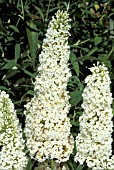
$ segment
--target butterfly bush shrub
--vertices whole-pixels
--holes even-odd
[[[22,132],[20,124],[19,126],[19,121],[17,117],[16,116],[16,112],[14,108],[14,106],[8,94],[5,93],[7,92],[1,91],[0,92],[0,145],[2,149],[1,148],[0,155],[0,169],[3,170],[25,170],[26,168],[27,162],[27,158],[24,151],[24,141],[22,137]]]
[[[79,119],[80,125],[80,132],[76,138],[77,153],[76,154],[75,159],[76,163],[78,161],[82,165],[84,161],[88,164],[86,165],[93,170],[105,170],[110,169],[108,170],[114,169],[114,156],[112,156],[112,129],[113,125],[112,118],[113,117],[111,105],[112,103],[112,95],[110,90],[110,86],[111,80],[110,82],[109,72],[107,68],[104,64],[100,65],[99,62],[95,67],[95,65],[89,70],[93,73],[91,75],[87,76],[85,80],[86,86],[83,92],[83,101],[82,108],[84,109],[83,114]]]
[[[50,21],[49,25],[47,30],[46,37],[43,42],[42,51],[39,57],[40,65],[38,68],[38,74],[34,83],[34,96],[31,101],[27,103],[25,112],[24,113],[26,117],[26,121],[25,132],[27,139],[27,146],[30,153],[31,158],[33,158],[41,162],[47,159],[55,159],[56,162],[60,163],[68,160],[71,153],[72,153],[74,144],[73,136],[71,135],[70,130],[71,127],[70,120],[67,116],[70,108],[68,91],[67,90],[67,84],[68,80],[71,75],[71,73],[68,67],[68,63],[70,51],[68,43],[69,31],[70,27],[69,22],[70,21],[68,13],[62,11],[58,11],[55,17],[52,17],[52,21]]]

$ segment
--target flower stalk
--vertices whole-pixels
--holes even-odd
[[[52,158],[51,163],[51,170],[54,170],[54,166],[55,168],[54,164],[54,160]]]

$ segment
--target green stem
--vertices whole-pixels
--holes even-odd
[[[52,158],[51,160],[51,170],[55,170],[54,169],[55,164],[54,166],[54,160]]]
[[[45,21],[47,21],[49,12],[50,6],[50,0],[49,0],[48,9],[47,10],[46,17]]]
[[[114,46],[109,53],[106,59],[107,61],[113,52],[114,50]]]
[[[22,9],[23,21],[24,19],[24,9],[23,0],[21,0],[21,5]]]

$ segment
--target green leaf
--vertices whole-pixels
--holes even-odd
[[[94,47],[90,50],[86,56],[90,56],[98,50],[98,47],[96,46]]]
[[[71,98],[79,97],[77,96],[82,96],[82,91],[74,90],[76,91],[70,92],[69,91],[69,95],[71,96]]]
[[[88,55],[81,57],[78,58],[78,62],[79,61],[92,60],[99,60],[97,58],[92,56],[86,56]]]
[[[78,114],[80,116],[84,113],[81,111],[75,113]]]
[[[95,46],[99,44],[101,41],[102,43],[102,38],[98,36],[96,37],[94,37],[94,42]]]
[[[83,170],[83,166],[81,165],[79,165],[76,170]]]
[[[113,116],[114,114],[114,109],[112,112]]]
[[[21,68],[24,72],[26,74],[33,78],[35,78],[35,75],[26,70]]]
[[[45,26],[45,24],[41,22],[37,21],[33,21],[34,24],[38,27],[44,30]]]
[[[70,168],[70,170],[75,170],[73,166],[72,162],[68,161],[68,164]]]
[[[76,141],[75,140],[74,145],[73,154],[75,155],[77,151],[76,145]],[[77,137],[77,134],[76,135]],[[73,136],[74,136],[74,135],[73,134]]]
[[[14,30],[14,31],[19,33],[19,31],[17,27],[13,25],[11,25],[8,27]]]
[[[35,162],[35,160],[31,160],[31,158],[29,158],[28,163],[26,169],[28,170],[32,170],[33,168],[33,166]]]
[[[79,122],[70,121],[71,125],[73,125],[77,127],[79,127]]]
[[[5,88],[7,87],[1,86],[0,85],[0,90],[3,90],[8,91],[10,89]]]
[[[33,69],[34,71],[35,69],[35,62],[38,46],[38,32],[32,31],[27,27],[26,28],[27,34],[29,46],[31,57],[31,62]],[[27,25],[31,28],[35,30],[37,30],[37,29],[36,25],[32,22],[27,22]]]
[[[54,12],[52,11],[58,10],[58,7],[54,7],[54,8],[49,9],[49,12]]]
[[[82,50],[86,52],[90,51],[89,50],[88,48],[81,47],[81,51]]]
[[[76,55],[71,51],[70,54],[70,60],[77,75],[78,77],[79,75],[79,66]]]
[[[0,4],[4,2],[6,2],[6,0],[0,0]]]
[[[34,74],[33,74],[28,71],[24,69],[23,68],[24,73],[25,73],[33,78],[35,78]]]
[[[104,54],[98,54],[98,59],[102,62],[104,62],[106,60],[107,54],[103,53]]]
[[[6,63],[1,69],[12,69],[15,65],[16,67],[16,63],[14,58],[13,60],[8,60],[10,61]]]
[[[13,69],[8,69],[8,70],[5,75],[7,76],[3,79],[8,79],[21,72],[17,69],[15,69],[11,70]]]
[[[70,101],[71,107],[72,107],[76,106],[82,99],[82,91],[76,91],[78,90],[71,92],[69,94],[71,98],[70,97]]]
[[[17,79],[17,81],[15,83],[15,85],[19,84],[23,84],[21,83],[25,82],[25,78],[21,78]],[[18,86],[18,88],[19,88],[19,87]],[[21,87],[20,86],[20,88],[21,88]]]
[[[40,15],[44,23],[44,16],[40,8],[34,5],[33,5]]]
[[[34,91],[30,90],[28,90],[26,94],[27,95],[28,94],[33,95],[34,93]]]
[[[77,135],[77,133],[72,133],[72,134],[75,138]]]
[[[7,40],[9,40],[7,41],[9,43],[10,41],[13,41],[14,39],[13,37],[7,36]],[[8,41],[9,41],[9,42]]]
[[[17,60],[20,56],[20,44],[16,44],[15,47],[15,59]]]

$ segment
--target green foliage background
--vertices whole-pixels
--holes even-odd
[[[69,44],[71,48],[70,61],[69,59],[70,67],[72,72],[72,76],[68,83],[68,87],[69,93],[71,97],[70,102],[72,107],[68,116],[70,117],[72,126],[72,133],[75,139],[79,131],[79,124],[78,119],[82,112],[81,105],[82,101],[82,97],[81,95],[85,85],[84,82],[85,77],[90,73],[88,68],[98,61],[106,64],[109,69],[112,83],[111,88],[114,98],[114,29],[114,0],[104,0],[100,1],[88,0],[77,1],[73,0],[66,1],[54,0],[9,0],[0,0],[0,90],[4,90],[11,95],[10,96],[14,103],[17,110],[17,114],[19,119],[24,129],[24,122],[25,118],[23,114],[24,105],[30,100],[33,95],[33,84],[32,84],[37,73],[38,61],[38,57],[41,51],[42,42],[46,32],[48,24],[52,17],[58,9],[64,10],[68,9],[68,11],[72,20],[71,23],[71,29],[70,31],[71,35],[69,39]],[[76,152],[76,148],[74,148],[74,152],[68,162],[68,164],[71,170],[81,170],[87,169],[86,165],[81,166],[77,164],[73,161],[73,157]],[[28,166],[28,170],[33,169],[33,164],[36,163],[31,160]],[[114,105],[111,106],[114,108]]]

